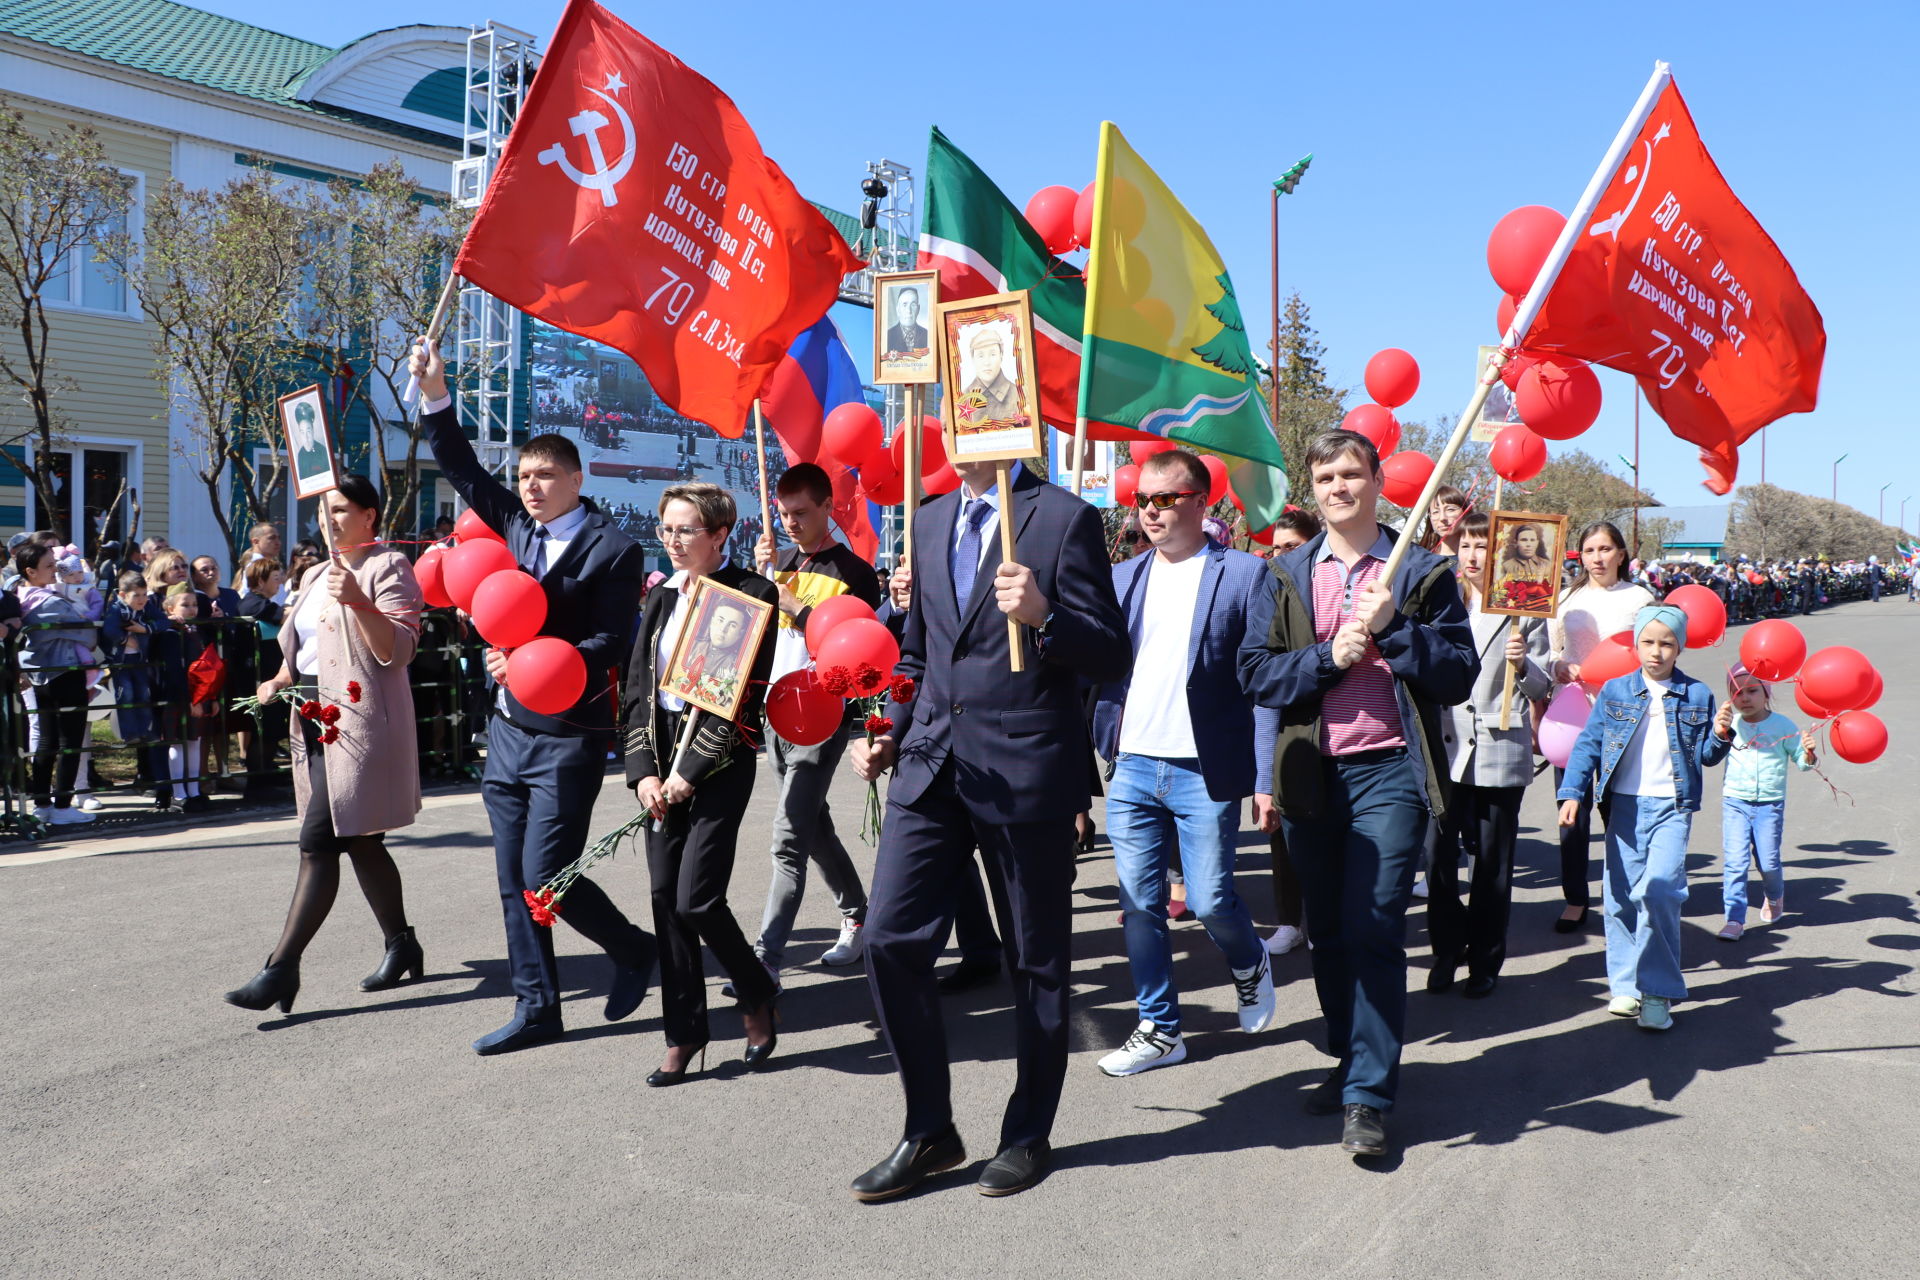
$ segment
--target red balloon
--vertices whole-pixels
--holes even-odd
[[[1579,679],[1582,684],[1596,690],[1608,681],[1640,669],[1640,662],[1633,648],[1617,635],[1598,642],[1580,665]]]
[[[1865,698],[1860,702],[1856,710],[1864,710],[1877,704],[1884,692],[1884,681],[1879,671],[1875,668],[1872,672],[1872,679],[1869,691]]]
[[[1401,433],[1396,419],[1390,410],[1378,404],[1362,404],[1347,413],[1342,421],[1341,428],[1361,434],[1372,442],[1382,460],[1389,458],[1397,451]]]
[[[1209,475],[1211,481],[1206,501],[1209,508],[1226,496],[1229,489],[1229,473],[1227,465],[1224,460],[1215,455],[1201,455],[1201,460]]]
[[[455,602],[447,592],[444,581],[445,560],[449,550],[436,545],[424,551],[414,566],[415,576],[421,588],[424,600],[430,607],[449,607]]]
[[[494,573],[516,569],[517,563],[512,553],[501,541],[478,539],[460,543],[445,556],[442,578],[447,594],[456,606],[471,613],[473,596],[480,584]]]
[[[473,591],[470,610],[475,626],[488,644],[505,649],[514,649],[537,637],[547,618],[548,602],[539,582],[531,575],[516,568],[491,574]]]
[[[1078,194],[1070,187],[1056,185],[1043,188],[1030,199],[1025,210],[1027,220],[1041,238],[1050,252],[1057,255],[1071,252],[1076,246],[1075,217]]]
[[[1503,291],[1522,298],[1533,284],[1566,222],[1566,217],[1544,206],[1526,206],[1511,211],[1497,223],[1489,238],[1486,251],[1488,266],[1495,282]]]
[[[1849,646],[1830,646],[1809,656],[1799,673],[1800,681],[1812,701],[1837,713],[1861,708],[1872,689],[1873,666],[1863,654]]]
[[[1834,713],[1817,704],[1807,697],[1804,690],[1796,682],[1795,689],[1795,702],[1803,713],[1813,720],[1829,720],[1833,718]]]
[[[454,531],[457,540],[461,542],[476,540],[491,540],[504,545],[504,537],[487,525],[474,508],[468,508],[460,513],[455,522]]]
[[[879,415],[866,403],[857,401],[836,406],[827,416],[822,426],[821,450],[849,467],[859,468],[871,465],[884,446],[884,427]]]
[[[1882,755],[1888,744],[1888,730],[1880,718],[1865,710],[1849,710],[1834,717],[1829,729],[1829,740],[1835,753],[1849,762],[1859,764],[1869,763]]]
[[[1115,505],[1122,507],[1130,507],[1136,504],[1137,488],[1142,468],[1136,464],[1124,464],[1115,469],[1112,480]]]
[[[1397,348],[1388,348],[1377,353],[1369,360],[1364,372],[1364,382],[1367,392],[1378,404],[1391,408],[1399,407],[1411,399],[1417,390],[1421,378],[1417,362],[1408,352]]]
[[[819,687],[815,672],[809,669],[800,669],[789,673],[773,683],[768,693],[765,706],[768,723],[782,739],[796,746],[812,746],[827,741],[839,727],[846,713],[846,701]]]
[[[930,415],[922,417],[922,435],[920,445],[920,472],[923,479],[935,473],[946,461],[940,419]],[[908,433],[904,422],[896,431],[889,447],[893,469],[904,477],[905,473],[905,449]]]
[[[1739,649],[1741,661],[1756,678],[1769,682],[1785,681],[1793,677],[1801,668],[1806,659],[1807,645],[1804,636],[1794,624],[1777,618],[1756,622],[1743,636]]]
[[[1520,299],[1511,294],[1503,294],[1497,309],[1497,328],[1502,341],[1517,315]]]
[[[1434,470],[1434,461],[1423,453],[1408,451],[1394,453],[1381,466],[1383,495],[1394,505],[1410,509],[1417,504]]]
[[[1548,461],[1548,450],[1544,441],[1524,425],[1515,424],[1504,428],[1497,435],[1490,449],[1489,466],[1507,482],[1524,483],[1538,476]]]
[[[571,708],[585,691],[587,675],[585,663],[577,648],[558,637],[537,637],[512,652],[507,659],[506,687],[522,705],[539,714],[558,715]]]
[[[960,479],[949,463],[943,463],[937,472],[925,477],[923,484],[926,491],[930,496],[939,496],[951,492],[960,486]]]
[[[1502,381],[1509,391],[1515,391],[1525,373],[1545,358],[1544,353],[1521,350],[1501,368],[1500,375]]]
[[[1278,526],[1277,523],[1262,530],[1256,531],[1249,534],[1251,540],[1262,545],[1273,546]]]
[[[830,597],[813,607],[809,614],[804,634],[808,650],[811,654],[818,655],[821,645],[829,633],[840,624],[852,620],[878,620],[875,610],[856,596],[843,594]]]
[[[855,477],[848,467],[830,459],[819,464],[827,471],[832,491],[832,506],[836,511],[849,510],[855,499],[858,485]]]
[[[1073,215],[1073,235],[1075,245],[1081,247],[1089,246],[1092,238],[1093,217],[1096,182],[1090,182],[1077,194]]]
[[[1536,433],[1550,440],[1571,440],[1589,429],[1597,418],[1601,403],[1600,383],[1590,367],[1584,362],[1552,357],[1540,361],[1520,378],[1515,397],[1516,408],[1522,421]]]
[[[861,490],[867,500],[881,506],[892,506],[903,502],[905,494],[905,478],[896,472],[890,471],[861,474]]]
[[[899,659],[899,647],[890,630],[876,619],[854,618],[842,622],[827,633],[815,655],[817,669],[823,672],[841,667],[857,679],[849,696],[871,696],[886,686]],[[858,680],[858,671],[869,667],[874,674],[863,682]]]
[[[1161,439],[1137,440],[1129,443],[1129,452],[1132,463],[1143,466],[1151,456],[1181,447],[1173,441]]]
[[[1689,584],[1677,588],[1667,595],[1665,602],[1681,609],[1687,618],[1686,649],[1697,649],[1717,644],[1724,636],[1727,625],[1727,615],[1724,603],[1713,591],[1704,586]]]

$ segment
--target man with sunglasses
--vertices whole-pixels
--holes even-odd
[[[1134,647],[1131,673],[1099,687],[1093,723],[1097,748],[1112,764],[1107,813],[1140,1022],[1123,1044],[1096,1064],[1109,1076],[1129,1076],[1186,1058],[1167,921],[1168,875],[1176,847],[1184,869],[1188,905],[1228,961],[1241,1030],[1254,1034],[1272,1025],[1276,1004],[1267,954],[1233,882],[1241,800],[1254,794],[1256,821],[1265,822],[1274,802],[1265,792],[1279,712],[1253,706],[1238,684],[1236,658],[1267,572],[1261,559],[1211,540],[1205,527],[1209,475],[1196,454],[1176,448],[1156,454],[1143,465],[1135,498],[1139,527],[1153,549],[1112,567],[1113,581]]]

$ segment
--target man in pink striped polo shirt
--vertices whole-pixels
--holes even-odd
[[[1311,1114],[1345,1113],[1341,1148],[1359,1157],[1387,1151],[1384,1115],[1395,1101],[1406,1004],[1405,915],[1428,822],[1443,813],[1447,778],[1438,711],[1468,698],[1479,662],[1450,561],[1413,547],[1389,583],[1383,576],[1395,535],[1377,521],[1380,461],[1371,441],[1340,429],[1313,440],[1305,458],[1326,531],[1273,562],[1266,589],[1250,613],[1239,659],[1241,686],[1256,703],[1281,711],[1272,782],[1289,856],[1301,883],[1315,982],[1327,1028],[1328,1052],[1340,1060],[1306,1103]]]

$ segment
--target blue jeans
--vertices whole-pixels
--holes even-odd
[[[1263,950],[1247,909],[1234,888],[1234,859],[1240,807],[1238,801],[1211,800],[1197,759],[1166,759],[1123,754],[1117,757],[1107,803],[1107,818],[1123,912],[1125,942],[1141,1019],[1151,1021],[1165,1033],[1178,1034],[1180,1021],[1166,912],[1168,868],[1176,846],[1184,867],[1188,904],[1233,968],[1244,970],[1259,965]]]
[[[1757,860],[1767,898],[1778,901],[1784,898],[1784,879],[1781,853],[1784,801],[1753,801],[1723,797],[1723,901],[1727,921],[1744,923],[1748,906],[1747,887],[1749,864]]]
[[[1677,808],[1673,797],[1642,796],[1614,793],[1606,833],[1604,892],[1606,951],[1610,994],[1615,997],[1655,996],[1677,1001],[1688,995],[1680,960],[1681,913],[1687,896],[1686,854],[1692,815]]]
[[[1323,759],[1324,797],[1321,813],[1283,819],[1287,847],[1301,885],[1316,988],[1327,1029],[1327,1051],[1344,1066],[1342,1100],[1389,1110],[1396,1096],[1406,1012],[1405,918],[1430,816],[1422,781],[1404,747]]]

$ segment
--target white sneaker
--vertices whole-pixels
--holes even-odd
[[[1171,1035],[1161,1032],[1151,1020],[1143,1020],[1120,1048],[1100,1059],[1096,1065],[1102,1072],[1112,1077],[1126,1077],[1155,1068],[1179,1063],[1187,1057],[1183,1041],[1177,1033]]]
[[[1643,997],[1638,1017],[1638,1026],[1643,1029],[1654,1031],[1664,1031],[1672,1028],[1673,1023],[1668,999],[1659,997]]]
[[[1426,877],[1423,875],[1417,878],[1412,890],[1412,897],[1419,899],[1426,899],[1430,896]]]
[[[77,807],[89,813],[98,812],[103,808],[102,802],[95,796],[90,795],[82,799]]]
[[[1255,1033],[1265,1030],[1273,1024],[1277,1007],[1270,963],[1264,953],[1255,967],[1248,970],[1232,970],[1239,1007],[1238,1013],[1241,1028],[1244,1032]]]
[[[1641,1011],[1642,1003],[1639,998],[1631,996],[1616,996],[1611,999],[1606,1010],[1609,1014],[1619,1017],[1636,1017]]]
[[[54,807],[40,811],[50,825],[74,825],[88,823],[94,820],[92,815],[70,807]]]
[[[851,963],[863,954],[864,944],[863,929],[861,923],[844,918],[836,944],[821,955],[820,963],[830,966],[839,966]]]
[[[1264,943],[1265,949],[1270,956],[1280,956],[1296,948],[1305,940],[1302,930],[1293,926],[1282,925],[1277,927]]]

